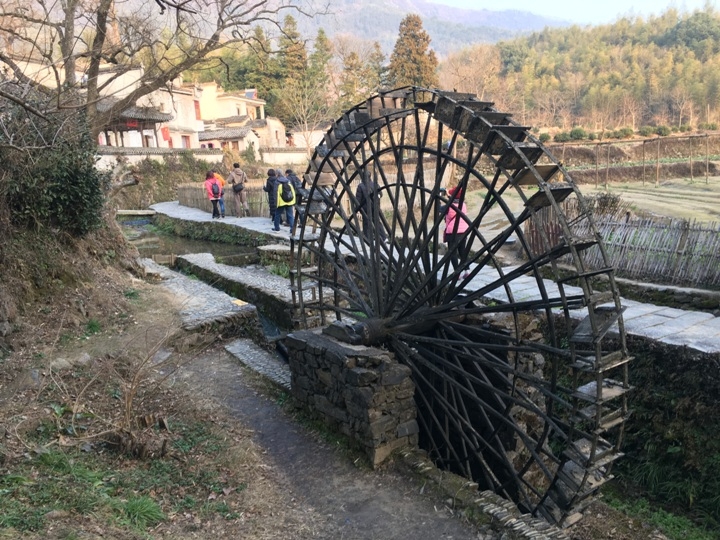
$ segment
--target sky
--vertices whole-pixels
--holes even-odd
[[[702,9],[708,2],[716,11],[720,5],[720,0],[504,0],[500,2],[488,0],[430,0],[430,2],[475,9],[486,9],[494,11],[511,9],[531,12],[542,16],[564,20],[579,24],[599,24],[610,23],[625,15],[639,15],[645,17],[662,13],[669,7],[675,8],[682,12],[691,12],[697,9]]]

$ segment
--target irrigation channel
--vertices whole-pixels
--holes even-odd
[[[131,244],[137,248],[141,258],[152,259],[161,264],[169,264],[175,256],[202,253],[209,253],[213,255],[217,262],[233,266],[246,266],[258,263],[259,259],[256,248],[246,246],[202,240],[196,240],[158,232],[152,224],[152,217],[134,217],[130,219],[122,219],[118,221],[125,236]],[[258,316],[267,339],[278,343],[281,359],[286,360],[285,351],[278,339],[283,335],[283,331],[269,318],[258,312]]]

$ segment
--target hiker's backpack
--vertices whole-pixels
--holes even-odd
[[[293,192],[292,187],[289,182],[283,182],[281,190],[281,197],[284,202],[288,203],[292,202],[294,196]]]
[[[212,194],[214,198],[219,198],[220,196],[220,187],[217,182],[218,181],[213,181],[211,184],[211,188]]]

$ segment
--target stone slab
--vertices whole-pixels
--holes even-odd
[[[673,318],[667,318],[663,323],[647,327],[640,332],[642,335],[651,339],[664,341],[664,338],[682,332],[706,319],[706,315],[711,317],[713,315],[699,312],[683,312],[683,315]],[[656,314],[653,316],[663,317]]]
[[[247,304],[238,305],[235,298],[205,283],[169,269],[156,263],[151,259],[140,259],[139,263],[162,279],[161,285],[173,293],[180,306],[180,315],[184,328],[189,329],[214,321],[222,321],[237,315],[256,311],[255,306]]]
[[[290,390],[291,386],[291,375],[289,366],[275,355],[260,347],[250,339],[237,339],[225,346],[225,349],[242,363],[257,373],[266,377],[285,389]]]

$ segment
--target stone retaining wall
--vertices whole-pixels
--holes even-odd
[[[287,347],[292,378],[291,383],[293,396],[329,426],[358,442],[368,455],[373,466],[379,465],[397,449],[417,447],[419,430],[416,418],[417,413],[414,400],[414,386],[409,368],[398,363],[389,352],[367,347],[344,345],[326,336],[307,331],[290,334],[285,342]]]

